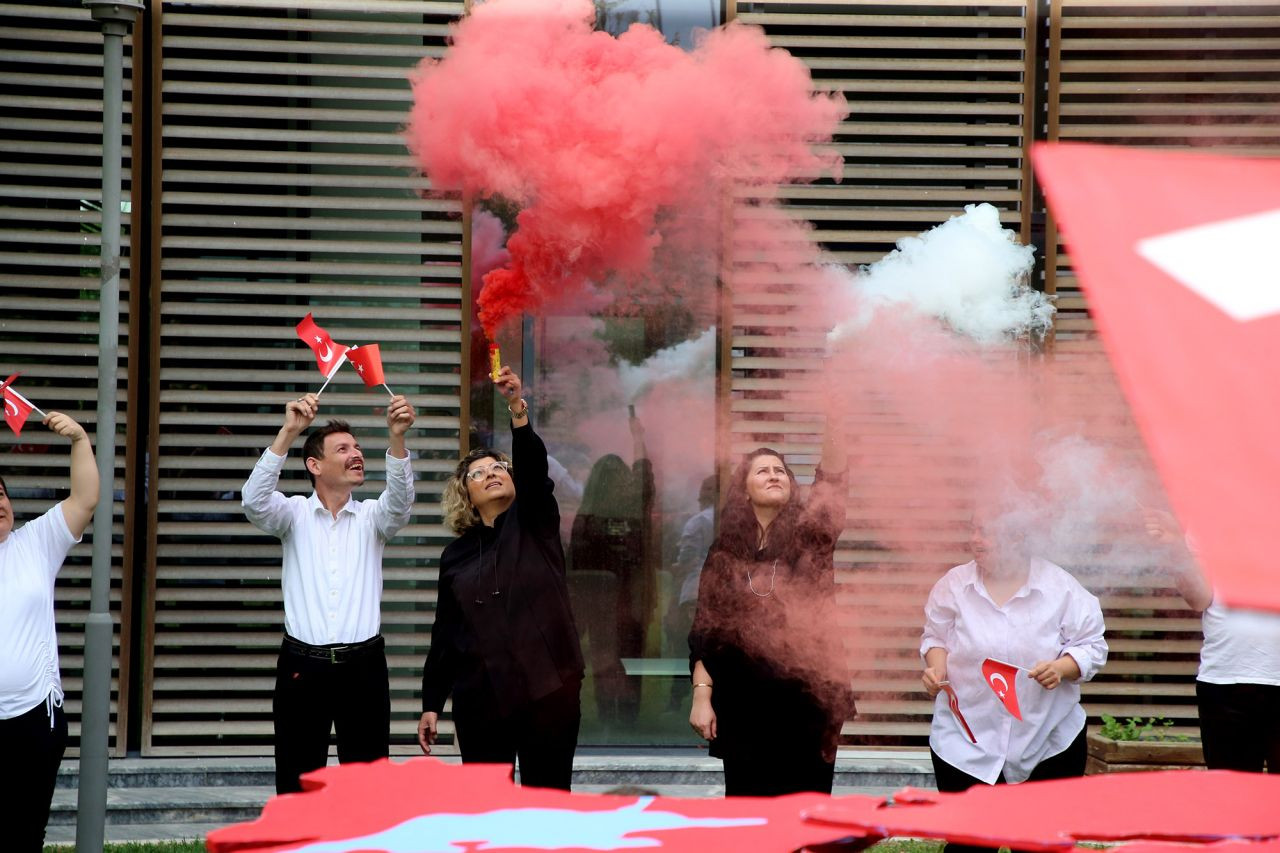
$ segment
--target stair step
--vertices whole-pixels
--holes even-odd
[[[114,825],[148,823],[205,822],[224,824],[257,819],[265,802],[275,793],[274,786],[206,786],[202,787],[109,788],[107,794],[107,824]],[[55,790],[49,825],[75,824],[77,810],[77,792],[70,789]]]

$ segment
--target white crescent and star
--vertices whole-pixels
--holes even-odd
[[[1273,257],[1275,235],[1280,232],[1280,209],[1267,212],[1227,219],[1169,232],[1140,240],[1133,246],[1136,252],[1180,284],[1207,301],[1236,321],[1244,323],[1280,314],[1280,285],[1276,278]]]
[[[4,401],[6,415],[11,414],[14,416],[20,416],[21,413],[15,401],[7,398]]]
[[[989,677],[989,682],[999,697],[1003,699],[1008,691],[1009,686],[1007,681],[1001,673],[992,673]],[[1002,686],[996,686],[997,678]]]
[[[317,353],[320,360],[327,363],[332,360],[333,356],[332,346],[325,345],[325,353]]]

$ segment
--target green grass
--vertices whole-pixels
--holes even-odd
[[[205,849],[204,841],[177,841],[150,843],[131,843],[105,844],[104,853],[204,853]],[[65,853],[73,848],[67,846],[45,846],[44,853]]]

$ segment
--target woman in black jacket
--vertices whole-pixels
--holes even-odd
[[[464,763],[514,763],[518,760],[522,785],[569,790],[580,719],[580,688],[585,668],[565,582],[565,560],[559,533],[559,512],[548,473],[547,448],[531,426],[519,376],[504,366],[494,384],[510,402],[513,458],[494,450],[476,449],[461,460],[443,494],[445,520],[459,536],[441,555],[437,608],[430,649],[423,670],[423,712],[418,728],[419,743],[426,754],[437,737],[439,716],[451,691],[456,737]]]
[[[689,639],[693,692],[690,725],[710,743],[710,754],[723,759],[726,796],[773,796],[804,791],[832,792],[834,761],[842,723],[855,714],[850,678],[836,617],[833,552],[845,522],[845,453],[830,427],[821,463],[807,499],[801,497],[794,475],[778,452],[764,447],[749,453],[737,467],[728,486],[719,529],[701,573],[696,613]]]

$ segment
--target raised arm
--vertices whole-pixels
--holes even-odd
[[[391,399],[387,409],[389,444],[386,461],[386,486],[378,500],[378,527],[383,539],[390,539],[409,522],[415,495],[413,476],[405,440],[406,433],[415,421],[415,411],[404,396],[396,395]]]
[[[289,449],[298,435],[312,423],[318,411],[318,398],[313,394],[307,394],[286,404],[284,421],[275,439],[259,459],[242,489],[242,506],[249,521],[270,535],[282,536],[289,530],[290,518],[285,497],[277,491],[278,479]]]
[[[75,538],[79,539],[91,520],[99,499],[100,480],[93,449],[85,429],[69,415],[52,411],[42,421],[49,429],[71,441],[70,460],[70,494],[60,505],[68,529]]]

